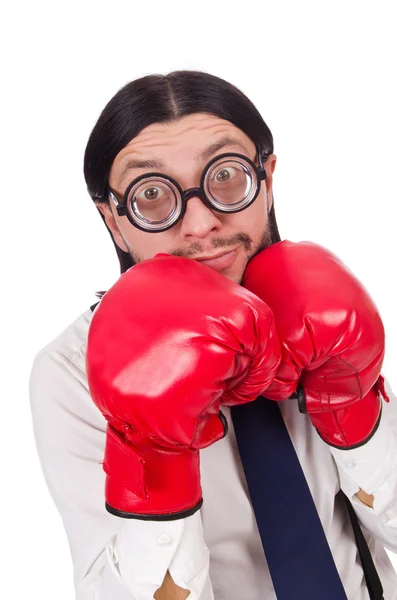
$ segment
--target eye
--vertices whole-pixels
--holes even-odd
[[[141,200],[145,200],[152,201],[156,200],[161,199],[163,191],[159,188],[154,186],[150,186],[150,187],[145,188],[140,192],[139,196]]]
[[[228,168],[223,168],[215,174],[215,180],[220,183],[226,182],[233,178],[236,172],[236,169],[232,167],[226,167]]]

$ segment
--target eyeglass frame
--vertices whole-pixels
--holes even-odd
[[[183,217],[186,211],[187,201],[193,197],[199,197],[202,201],[210,210],[214,210],[223,214],[234,214],[242,211],[251,206],[258,196],[261,188],[261,182],[267,180],[267,174],[264,164],[269,156],[266,152],[262,155],[258,147],[257,149],[258,166],[248,157],[242,154],[236,153],[223,153],[212,158],[203,168],[200,179],[200,187],[194,187],[183,190],[179,183],[173,177],[157,172],[152,172],[143,174],[132,180],[128,185],[121,200],[117,192],[108,185],[108,194],[115,206],[118,216],[126,216],[132,225],[140,230],[150,233],[160,233],[168,230],[175,226]],[[181,200],[181,209],[178,218],[173,222],[164,228],[155,230],[151,230],[134,221],[127,206],[128,196],[131,189],[144,179],[148,179],[152,177],[160,177],[172,183],[179,192]],[[213,205],[206,195],[204,187],[205,178],[212,165],[219,160],[230,157],[242,159],[248,163],[256,174],[257,178],[257,188],[253,197],[245,206],[237,209],[224,211]]]

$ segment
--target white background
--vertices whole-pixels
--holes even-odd
[[[277,213],[281,236],[297,241],[307,239],[319,242],[337,253],[367,286],[381,311],[388,335],[384,373],[397,386],[396,238],[396,166],[397,162],[396,23],[393,1],[318,1],[204,2],[70,1],[64,4],[38,0],[15,2],[1,9],[1,121],[2,211],[1,234],[2,282],[2,464],[1,587],[7,598],[72,599],[72,572],[67,542],[60,519],[47,492],[35,452],[28,399],[28,378],[34,354],[95,301],[94,290],[105,289],[118,277],[118,264],[112,243],[86,191],[82,171],[84,146],[98,115],[112,95],[129,80],[150,73],[162,73],[185,68],[205,70],[231,81],[253,100],[273,132],[278,163],[274,187]],[[397,555],[390,556],[397,568]]]

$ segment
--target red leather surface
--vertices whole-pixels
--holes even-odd
[[[241,286],[230,281],[209,267],[189,259],[165,255],[159,255],[130,268],[104,296],[94,313],[89,330],[87,352],[87,377],[92,398],[113,428],[108,436],[105,462],[108,504],[125,511],[159,514],[177,512],[195,505],[200,497],[198,449],[203,448],[223,437],[224,429],[219,416],[220,402],[230,405],[253,400],[264,391],[273,378],[281,358],[281,352],[272,313],[262,301]]]
[[[299,383],[304,389],[308,414],[323,413],[338,409],[346,409],[353,403],[366,397],[376,382],[380,374],[384,355],[384,328],[376,306],[365,288],[345,265],[329,251],[314,243],[282,241],[263,251],[251,260],[244,275],[243,285],[267,303],[273,312],[282,347],[282,361],[273,382],[266,391],[266,396],[279,401],[291,396]],[[357,424],[357,438],[361,438],[365,429],[364,420],[373,427],[380,412],[376,394],[372,394],[373,407],[369,412],[369,400],[354,412],[362,416],[362,422]],[[347,412],[338,414],[339,426],[346,429],[346,438],[357,444],[354,433],[355,418],[348,418]],[[330,415],[324,417],[326,430],[332,429]],[[318,427],[322,418],[317,417],[316,422]]]

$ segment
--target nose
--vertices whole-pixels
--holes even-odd
[[[181,222],[181,228],[180,232],[182,237],[187,238],[205,238],[209,233],[213,233],[219,231],[222,225],[221,221],[218,217],[216,212],[207,207],[198,196],[193,196],[187,201],[185,213]]]

